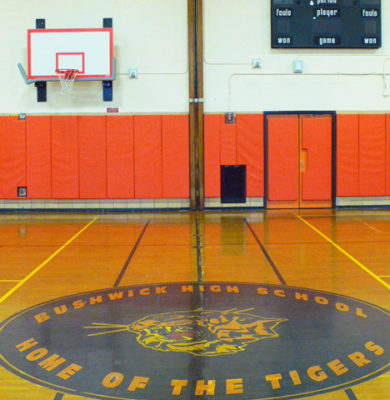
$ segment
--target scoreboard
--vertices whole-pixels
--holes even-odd
[[[271,14],[272,48],[362,48],[373,49],[381,47],[381,0],[271,0]]]

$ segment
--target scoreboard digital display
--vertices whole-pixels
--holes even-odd
[[[362,48],[373,49],[381,47],[381,0],[271,0],[272,48]]]

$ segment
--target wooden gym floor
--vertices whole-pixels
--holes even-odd
[[[73,214],[64,213],[0,214],[0,399],[5,400],[155,399],[284,399],[305,397],[314,400],[390,400],[390,210],[279,210],[251,212],[209,212]],[[201,349],[192,345],[201,333],[206,320],[208,324]],[[184,331],[173,324],[184,320],[193,324]],[[158,320],[159,334],[150,335]],[[170,335],[168,342],[161,336],[163,332]],[[175,348],[173,339],[180,342]]]

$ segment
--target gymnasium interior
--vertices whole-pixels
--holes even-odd
[[[390,1],[385,0],[69,0],[0,0],[1,25],[0,166],[0,400],[291,400],[390,400],[390,25]]]

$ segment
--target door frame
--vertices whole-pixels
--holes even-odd
[[[335,208],[336,200],[336,135],[336,131],[337,115],[335,111],[267,111],[263,113],[264,119],[263,117],[264,145],[264,200],[263,205],[264,209],[267,209],[268,195],[268,125],[267,120],[268,116],[275,115],[330,115],[332,119],[332,157],[331,161],[332,167],[332,195],[331,193],[332,201],[332,208]]]

